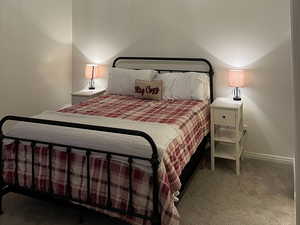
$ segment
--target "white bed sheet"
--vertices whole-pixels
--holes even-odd
[[[120,153],[137,156],[151,158],[152,150],[148,141],[141,137],[104,132],[86,130],[47,125],[36,124],[24,122],[20,122],[6,133],[7,136],[40,141],[67,145],[98,150],[108,151],[114,153]],[[68,113],[63,113],[51,111],[46,111],[39,115],[31,117],[33,118],[60,121],[85,124],[135,130],[143,131],[152,137],[153,141],[156,143],[160,157],[162,156],[170,143],[172,141],[180,134],[180,130],[177,126],[173,125],[149,122],[143,122],[124,119],[95,116],[84,115]],[[139,164],[149,167],[149,163],[139,160]],[[120,160],[124,161],[128,159],[120,157],[116,157]]]

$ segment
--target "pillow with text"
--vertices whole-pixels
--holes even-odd
[[[135,83],[135,96],[139,98],[153,100],[161,100],[162,98],[162,88],[163,84],[161,80],[148,81],[142,80],[136,80]]]

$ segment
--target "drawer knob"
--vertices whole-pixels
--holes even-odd
[[[224,119],[226,119],[226,116],[224,115],[221,117]]]

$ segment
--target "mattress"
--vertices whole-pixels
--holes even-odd
[[[113,133],[63,127],[20,122],[6,134],[11,137],[18,137],[24,139],[41,141],[42,142],[53,143],[90,149],[130,155],[150,159],[152,155],[152,150],[150,144],[142,137],[133,136]],[[34,118],[84,124],[117,128],[143,131],[152,137],[158,148],[159,158],[161,158],[170,143],[178,136],[180,136],[180,130],[176,125],[168,124],[136,121],[126,119],[112,118],[101,116],[95,116],[79,114],[47,111],[33,117]],[[144,160],[137,160],[137,163],[141,166],[149,167],[149,163]],[[121,157],[115,157],[116,160],[122,161],[127,160],[127,158]]]
[[[138,99],[130,96],[108,95],[94,98],[82,103],[64,109],[57,112],[45,112],[35,118],[48,119],[122,128],[140,130],[149,134],[157,144],[161,161],[159,170],[160,188],[160,200],[162,208],[162,224],[179,224],[179,216],[174,203],[173,194],[179,190],[181,186],[179,176],[202,140],[209,133],[209,107],[208,102],[192,100],[155,101]],[[15,128],[9,131],[8,135],[44,141],[76,145],[80,147],[86,147],[147,157],[151,156],[151,149],[146,141],[142,138],[91,131],[83,131],[70,128],[51,128],[47,126],[34,126],[24,123],[19,123]],[[149,183],[151,176],[149,172],[149,166],[135,160],[133,165],[134,206],[136,212],[151,215],[152,209],[152,189]],[[118,208],[128,208],[128,163],[120,158],[114,157],[111,164],[111,169],[113,186],[112,194],[113,204]],[[100,154],[93,154],[91,158],[93,185],[92,194],[96,204],[101,204],[105,202],[106,195],[105,191],[107,182],[104,175],[107,168],[106,158]],[[86,161],[85,155],[73,150],[72,155],[72,198],[83,200],[86,196],[86,183],[84,182]],[[66,150],[55,148],[53,158],[53,175],[54,193],[62,195],[66,194],[66,178],[65,174],[66,158]],[[18,156],[20,161],[18,169],[19,183],[26,187],[31,185],[31,161],[32,150],[30,145],[24,142],[17,145],[20,150]],[[47,146],[36,146],[35,151],[39,174],[34,175],[39,191],[47,191],[49,180],[47,175],[48,153]],[[4,165],[5,183],[14,183],[14,162],[16,142],[5,144]],[[128,217],[108,212],[104,212],[110,215],[118,217],[133,224],[142,224],[146,222],[141,219]]]

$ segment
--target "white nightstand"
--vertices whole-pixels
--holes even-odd
[[[99,96],[105,93],[105,90],[80,90],[82,91],[72,93],[72,104],[78,104],[91,98]]]
[[[211,105],[211,167],[213,171],[215,168],[215,158],[221,158],[228,159],[236,161],[236,172],[238,176],[240,173],[240,159],[244,150],[244,144],[247,134],[246,126],[244,126],[243,119],[243,103],[238,101],[234,101],[230,99],[222,98],[217,98]]]

